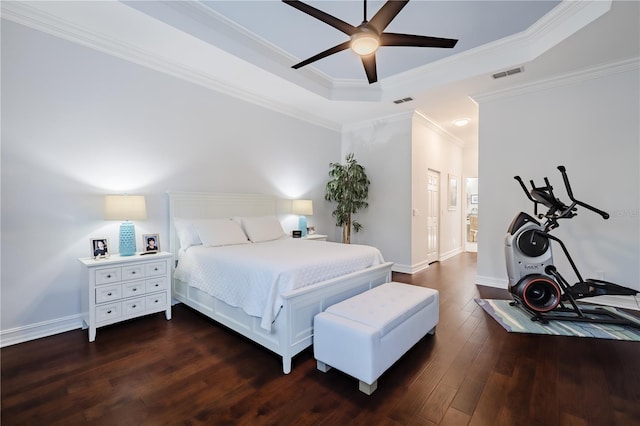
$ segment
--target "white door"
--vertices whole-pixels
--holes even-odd
[[[429,264],[439,260],[439,200],[440,174],[435,171],[429,170],[428,175],[428,184],[427,189],[428,193],[427,208],[427,239],[428,243],[427,252],[427,260]]]

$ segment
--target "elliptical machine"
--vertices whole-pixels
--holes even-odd
[[[532,179],[530,191],[519,176],[514,176],[527,196],[534,204],[534,214],[540,219],[546,219],[542,224],[526,213],[520,212],[510,224],[505,240],[505,253],[509,284],[508,288],[514,301],[510,304],[519,306],[532,315],[531,319],[546,324],[550,320],[563,320],[628,325],[640,328],[639,324],[602,307],[587,307],[576,303],[577,299],[603,295],[636,295],[638,291],[605,281],[596,279],[583,279],[563,241],[548,233],[559,226],[558,219],[569,219],[575,217],[579,206],[598,214],[605,219],[609,219],[609,214],[574,198],[565,167],[558,166],[571,204],[567,205],[556,197],[547,177],[543,178],[546,186],[536,187]],[[579,281],[571,286],[553,264],[551,241],[557,243],[561,248]],[[549,209],[544,215],[537,212],[540,204]]]

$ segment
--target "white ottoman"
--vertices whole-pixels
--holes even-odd
[[[434,334],[439,318],[439,294],[437,290],[402,283],[390,282],[379,286],[329,307],[314,317],[314,356],[319,370],[325,372],[333,367],[360,380],[359,389],[369,395],[377,388],[377,380],[382,374],[427,333]]]

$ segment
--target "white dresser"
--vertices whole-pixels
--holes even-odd
[[[82,297],[83,327],[89,327],[89,341],[94,342],[96,335],[96,328],[148,314],[165,311],[166,320],[171,320],[171,267],[172,253],[162,252],[157,254],[124,256],[114,255],[106,259],[80,258],[80,262],[84,265],[85,276],[87,281],[82,287]]]

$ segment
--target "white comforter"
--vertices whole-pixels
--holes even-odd
[[[269,331],[282,305],[282,295],[294,289],[313,284],[383,263],[383,257],[379,250],[370,246],[336,243],[287,238],[268,242],[216,247],[194,246],[181,253],[175,274],[176,278],[189,284],[230,305],[242,308],[248,315],[261,317],[261,327]]]

